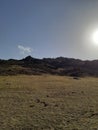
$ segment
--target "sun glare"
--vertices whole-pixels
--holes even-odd
[[[98,45],[98,31],[97,29],[94,33],[93,31],[92,39],[95,44]]]

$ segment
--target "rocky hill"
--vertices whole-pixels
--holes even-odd
[[[98,76],[98,60],[88,61],[83,61],[78,59],[68,58],[61,57],[55,58],[47,58],[39,59],[33,58],[30,56],[29,56],[25,58],[20,60],[11,59],[7,60],[0,60],[0,75],[8,75],[25,74],[31,75],[34,74],[42,74],[44,73],[49,74],[60,75],[77,76]]]

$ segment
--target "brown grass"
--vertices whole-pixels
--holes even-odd
[[[79,80],[71,78],[72,77],[58,76],[45,75],[39,76],[27,76],[23,75],[21,76],[0,76],[0,130],[97,130],[98,128],[98,79],[96,78],[80,78]]]

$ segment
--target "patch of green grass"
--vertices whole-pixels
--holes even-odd
[[[78,80],[71,78],[72,77],[58,76],[45,75],[37,76],[30,76],[20,75],[18,76],[0,76],[0,129],[9,130],[13,129],[18,130],[16,129],[31,130],[64,130],[97,130],[98,128],[98,79],[96,78],[81,78]]]

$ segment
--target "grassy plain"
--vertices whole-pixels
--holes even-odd
[[[44,75],[38,76],[32,76],[21,75],[17,76],[0,76],[0,130],[98,130],[98,78],[90,78],[92,77],[81,78],[78,80],[71,77],[61,76]]]

